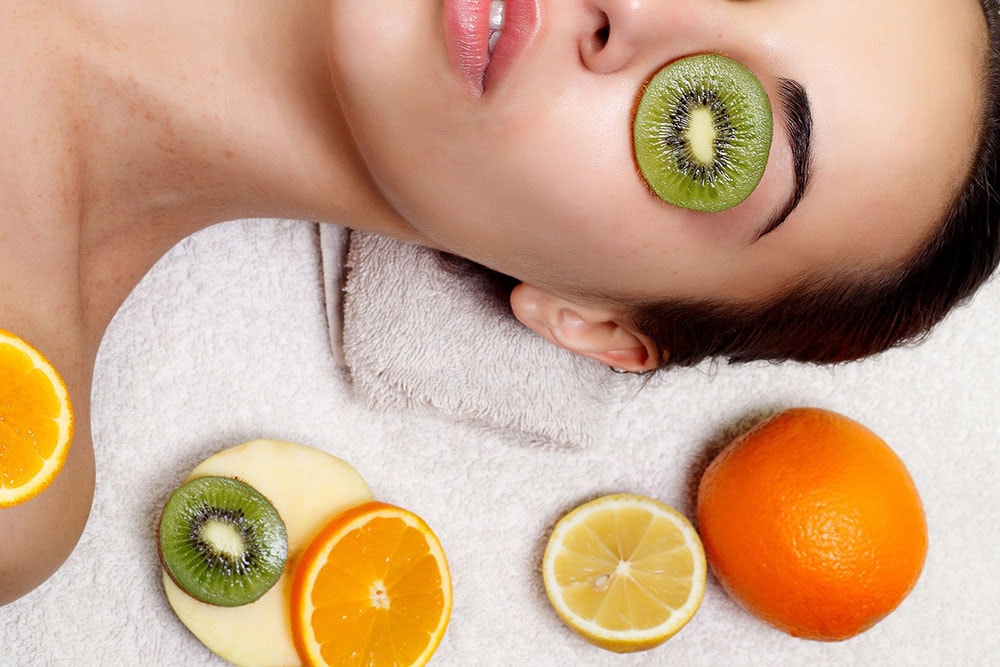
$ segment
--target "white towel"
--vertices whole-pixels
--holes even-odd
[[[469,420],[504,431],[528,444],[574,447],[586,446],[607,438],[612,418],[643,381],[637,377],[612,373],[606,366],[560,349],[543,340],[514,319],[507,306],[490,297],[490,287],[477,277],[458,273],[448,268],[436,251],[334,226],[324,226],[321,232],[332,346],[343,358],[357,393],[370,407],[384,411],[405,408],[432,409],[452,417]]]
[[[443,542],[452,572],[456,600],[449,628],[432,664],[436,667],[522,666],[657,667],[667,664],[691,666],[995,665],[1000,651],[996,603],[1000,592],[1000,483],[1000,282],[992,284],[916,349],[896,351],[870,361],[833,368],[762,364],[677,369],[624,399],[606,422],[608,436],[576,448],[524,447],[513,429],[485,429],[435,410],[371,410],[359,400],[331,354],[316,229],[310,224],[251,220],[216,226],[183,242],[158,263],[118,313],[102,345],[93,392],[93,421],[98,473],[95,508],[82,541],[64,568],[36,592],[0,610],[0,663],[1,667],[222,666],[172,614],[162,592],[155,545],[155,521],[169,492],[200,459],[224,447],[257,437],[281,438],[321,448],[355,465],[379,499],[409,508],[427,520]],[[547,536],[557,518],[577,503],[605,492],[625,491],[652,495],[693,517],[693,487],[709,456],[747,415],[786,405],[819,405],[854,417],[884,437],[908,465],[924,500],[931,536],[926,569],[911,596],[886,620],[856,639],[833,644],[800,641],[772,629],[738,608],[710,577],[704,603],[693,621],[663,647],[623,657],[591,646],[564,627],[546,600],[538,569]]]

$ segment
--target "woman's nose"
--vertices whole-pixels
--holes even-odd
[[[653,66],[675,58],[710,49],[711,39],[719,40],[723,0],[594,0],[587,5],[592,13],[591,32],[581,38],[580,50],[584,65],[596,73],[609,74],[641,62]]]

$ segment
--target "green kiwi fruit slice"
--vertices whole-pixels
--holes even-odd
[[[639,101],[633,127],[635,153],[640,173],[653,191],[668,203],[691,210],[715,212],[733,207],[745,200],[759,184],[767,164],[772,138],[772,113],[769,98],[758,78],[740,63],[720,55],[705,54],[680,59],[659,70],[648,83]]]
[[[274,506],[258,491],[242,481],[223,477],[199,477],[187,482],[174,491],[166,503],[161,516],[158,535],[160,560],[166,572],[180,588],[193,597],[209,604],[231,607],[248,604],[260,598],[278,581],[287,560],[288,543],[285,525]]]

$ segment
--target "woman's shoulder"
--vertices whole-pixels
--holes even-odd
[[[74,413],[74,438],[63,470],[47,490],[25,503],[0,511],[0,563],[0,606],[37,586],[55,571],[74,547],[85,525],[93,491],[94,466],[89,414],[90,393],[97,343],[85,331],[85,309],[79,279],[79,247],[70,221],[45,219],[43,206],[34,206],[25,198],[0,198],[0,327],[22,338],[47,357],[66,383]]]
[[[83,329],[79,296],[73,294],[70,264],[60,265],[56,256],[41,249],[47,242],[40,230],[30,230],[22,221],[14,225],[4,212],[0,221],[0,327],[23,339],[46,356],[65,381],[73,408],[74,436],[64,468],[48,489],[29,501],[0,511],[0,563],[0,606],[28,592],[50,576],[71,552],[84,528],[91,503],[94,481],[94,464],[89,415],[90,392],[95,355]],[[9,378],[0,377],[0,385]]]

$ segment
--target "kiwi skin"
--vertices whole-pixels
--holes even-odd
[[[640,173],[654,193],[668,203],[690,210],[716,212],[736,206],[747,198],[759,184],[767,164],[772,140],[773,122],[770,100],[759,79],[742,64],[720,55],[702,54],[681,59],[665,66],[655,74],[645,88],[637,106],[633,129],[634,150]],[[693,114],[706,112],[710,116],[715,134],[711,149],[712,161],[707,162],[692,149],[686,134]]]
[[[238,479],[208,476],[193,479],[178,487],[171,495],[163,509],[157,531],[158,556],[163,568],[178,587],[196,599],[209,604],[232,607],[252,603],[264,595],[279,579],[287,561],[288,551],[287,532],[283,521],[275,508],[259,491]],[[212,543],[202,529],[211,522],[224,525],[238,535],[242,543],[242,554],[233,554]]]

